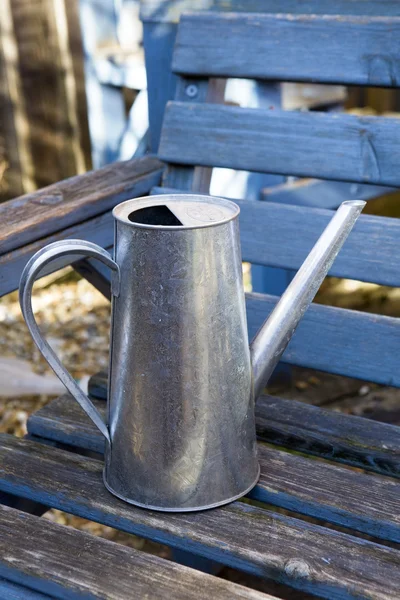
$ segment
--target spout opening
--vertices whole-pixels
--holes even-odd
[[[362,208],[365,206],[366,202],[361,200],[348,200],[350,201],[345,201],[341,204],[343,205],[353,207],[358,207]]]

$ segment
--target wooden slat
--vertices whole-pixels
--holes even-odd
[[[259,444],[259,457],[261,469],[261,476],[258,484],[250,494],[251,498],[278,506],[371,535],[375,537],[400,542],[400,482],[387,477],[375,476],[355,472],[349,469],[302,457],[263,446]]]
[[[191,102],[201,103],[205,102],[214,103],[223,102],[224,98],[226,81],[222,79],[213,79],[179,78],[177,82],[175,93],[175,100],[183,102]],[[195,168],[179,165],[169,165],[163,177],[163,186],[177,187],[183,191],[196,191],[208,193],[212,174],[212,169],[199,167]]]
[[[272,396],[262,396],[257,400],[256,407],[257,434],[261,440],[347,464],[367,469],[378,473],[400,477],[400,428],[360,417],[353,416],[317,407],[318,399],[313,399],[313,405]],[[28,426],[35,421],[34,429],[38,428],[37,435],[49,436],[57,435],[56,430],[63,429],[65,420],[70,421],[72,427],[75,418],[79,424],[82,418],[75,412],[73,417],[67,415],[71,409],[65,400],[58,399],[32,416],[28,422]],[[102,371],[89,379],[89,391],[92,397],[105,401],[107,397],[107,374]],[[89,430],[84,428],[77,432],[77,439],[84,440],[76,443],[89,443],[86,439]],[[87,449],[95,449],[94,445],[88,445]],[[101,402],[98,409],[102,409]],[[54,430],[54,434],[47,433]]]
[[[301,321],[283,356],[283,362],[291,364],[390,386],[400,387],[400,376],[397,369],[397,361],[400,326],[400,319],[333,307],[312,304]],[[278,301],[277,297],[258,294],[246,294],[246,302],[249,339],[253,338],[263,322],[271,312]]]
[[[0,600],[51,600],[51,597],[46,594],[34,591],[23,586],[9,581],[1,578],[0,581]]]
[[[176,41],[172,67],[173,71],[181,74],[257,78],[281,81],[306,81],[366,85],[396,86],[400,85],[400,74],[397,68],[400,50],[398,43],[400,32],[400,17],[361,17],[337,15],[283,15],[239,13],[218,14],[210,12],[187,15],[182,15]]]
[[[390,548],[334,531],[296,519],[237,502],[225,507],[200,513],[166,514],[140,509],[122,502],[107,492],[102,481],[102,462],[72,453],[4,435],[1,436],[0,489],[45,503],[50,506],[176,547],[263,577],[270,578],[329,599],[368,598],[376,600],[387,600],[395,597],[400,584],[398,567],[400,559],[400,552]]]
[[[257,434],[261,440],[346,464],[367,469],[378,473],[400,477],[400,428],[395,426],[320,408],[316,406],[272,396],[262,396],[257,400],[256,407]],[[72,417],[67,416],[71,409],[65,401],[58,399],[53,403],[31,416],[28,425],[40,435],[57,439],[57,431],[63,429],[65,420],[69,421],[72,428],[75,418],[79,424],[81,419],[75,411]],[[89,392],[93,397],[104,401],[107,396],[107,373],[101,372],[91,378],[89,382]],[[84,443],[88,449],[99,449],[93,438],[86,439],[90,430],[83,428],[77,432],[78,443]],[[312,404],[318,404],[317,399]]]
[[[397,356],[399,344],[400,319],[372,314],[362,313],[357,311],[313,304],[306,312],[283,356],[283,361],[287,363],[391,386],[400,387],[400,378],[397,368]],[[249,293],[246,304],[249,335],[251,340],[264,320],[276,304],[277,297]]]
[[[252,0],[196,0],[195,5],[192,0],[141,0],[141,17],[142,21],[177,23],[181,13],[194,10],[199,11],[238,12],[275,13],[310,14],[356,15],[367,16],[400,16],[400,6],[397,0],[334,0],[300,0]]]
[[[154,157],[146,157],[112,164],[100,169],[59,182],[33,193],[8,201],[0,206],[0,234],[1,244],[0,253],[3,254],[71,226],[110,210],[120,202],[136,196],[145,195],[160,179],[163,168],[163,164]]]
[[[114,239],[114,227],[112,214],[109,212],[100,216],[81,223],[72,227],[62,230],[57,233],[39,240],[23,247],[0,256],[0,297],[17,289],[18,289],[20,278],[23,270],[28,260],[40,249],[49,243],[60,240],[67,239],[82,239],[96,243],[106,248],[112,246]],[[80,259],[80,257],[75,255],[61,260],[50,263],[40,274],[42,276],[53,272]]]
[[[234,199],[240,208],[240,230],[243,260],[253,263],[298,270],[302,263],[333,215],[330,210],[305,207],[282,205],[275,203],[243,201]],[[398,219],[365,215],[361,215],[350,235],[334,262],[329,274],[334,276],[360,280],[397,287],[400,283],[400,272],[396,256],[400,231],[400,223]],[[151,191],[158,194],[175,193],[180,191],[156,187]]]
[[[0,505],[0,575],[14,583],[28,587],[26,598],[30,598],[29,589],[46,594],[53,598],[82,598],[89,600],[104,598],[111,600],[150,598],[185,600],[193,599],[204,600],[212,593],[215,597],[227,600],[231,598],[252,598],[260,600],[274,600],[271,596],[247,589],[241,586],[139,551],[69,527],[65,527]]]
[[[299,451],[383,474],[400,477],[400,427],[317,407],[299,402],[271,396],[263,396],[257,401],[256,409],[257,436],[262,440]]]
[[[361,117],[347,114],[251,109],[220,105],[169,102],[166,109],[159,151],[160,158],[168,162],[207,166],[216,166],[262,172],[398,186],[400,182],[398,166],[400,158],[400,120],[382,117]]]
[[[261,477],[258,485],[251,494],[252,498],[341,525],[378,537],[400,542],[400,515],[398,509],[398,500],[400,493],[400,483],[395,480],[356,473],[345,468],[314,461],[270,448],[259,444],[259,456],[261,468]],[[59,398],[36,413],[29,420],[28,429],[30,434],[62,443],[77,448],[102,452],[104,448],[104,441],[93,424],[69,394]],[[261,429],[266,422],[265,428],[273,429],[276,424],[273,418],[265,419],[265,403],[262,403],[263,415],[259,420]],[[104,401],[99,400],[94,402],[99,411],[104,415],[106,410]],[[367,425],[362,423],[364,419],[357,418],[362,428],[367,429]]]
[[[262,199],[266,201],[271,202],[302,206],[317,207],[331,209],[336,209],[344,199],[348,200],[355,198],[367,201],[372,200],[391,193],[397,192],[399,188],[392,188],[384,186],[380,186],[360,184],[351,184],[346,182],[334,181],[325,181],[314,179],[302,179],[262,189]]]

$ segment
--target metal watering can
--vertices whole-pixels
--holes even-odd
[[[25,267],[20,284],[20,301],[23,314],[34,341],[56,374],[99,429],[106,440],[104,482],[109,491],[129,503],[161,511],[192,511],[219,506],[245,495],[257,482],[259,475],[255,432],[254,401],[262,391],[294,332],[365,204],[361,201],[344,202],[338,209],[293,280],[249,347],[243,287],[237,204],[224,199],[194,195],[166,195],[125,201],[114,208],[115,228],[115,260],[100,246],[81,240],[67,240],[50,244],[35,254]],[[111,269],[112,321],[107,424],[42,337],[33,314],[31,300],[33,283],[39,272],[52,260],[68,254],[97,258]]]

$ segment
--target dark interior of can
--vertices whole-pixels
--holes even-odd
[[[152,225],[175,226],[181,226],[183,225],[169,209],[166,205],[157,205],[155,206],[150,206],[142,208],[132,212],[128,216],[129,220],[134,223]]]

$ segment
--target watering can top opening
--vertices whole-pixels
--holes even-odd
[[[114,218],[128,225],[142,228],[168,230],[196,229],[224,224],[238,216],[240,209],[235,203],[222,198],[198,195],[174,194],[170,195],[158,195],[128,200],[116,206],[113,211]]]

